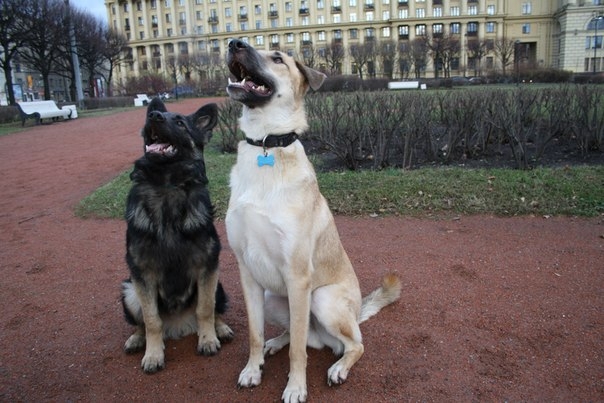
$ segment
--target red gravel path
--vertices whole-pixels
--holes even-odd
[[[425,220],[409,218],[360,218],[336,217],[341,236],[356,268],[364,293],[378,285],[380,275],[389,270],[397,271],[403,282],[402,299],[363,325],[365,353],[343,386],[327,387],[326,370],[334,359],[329,351],[309,351],[308,377],[310,401],[604,401],[604,217],[594,219],[526,217],[506,218],[479,216],[450,220]],[[222,281],[231,297],[231,309],[225,317],[237,335],[215,358],[195,356],[195,337],[166,343],[166,370],[154,375],[144,375],[139,367],[142,354],[126,355],[121,349],[131,329],[122,318],[118,286],[127,273],[124,256],[125,222],[118,220],[82,220],[74,217],[73,208],[86,195],[131,165],[143,149],[138,134],[146,111],[139,109],[104,117],[88,118],[33,127],[24,132],[0,137],[0,300],[3,312],[0,321],[0,401],[175,401],[216,402],[277,401],[286,382],[288,363],[286,350],[267,360],[263,384],[251,390],[236,390],[236,379],[247,358],[247,326],[236,264],[227,244],[222,221],[218,225],[225,246],[221,257]],[[202,104],[203,100],[189,100],[170,105],[173,110],[190,113]]]

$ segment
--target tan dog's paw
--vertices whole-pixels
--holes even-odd
[[[291,403],[306,402],[307,398],[307,390],[306,385],[290,385],[291,382],[288,382],[288,384],[284,391],[282,395],[282,401],[286,403]]]
[[[289,332],[286,331],[279,336],[269,340],[265,344],[263,351],[264,355],[273,355],[280,351],[284,347],[290,343],[290,337]]]
[[[261,383],[262,373],[262,365],[254,365],[249,363],[246,366],[241,372],[239,376],[238,385],[239,388],[244,387],[253,387],[258,385]]]
[[[215,327],[216,329],[216,333],[218,337],[220,340],[229,341],[233,339],[234,337],[234,333],[230,327],[226,324],[223,322],[217,322]]]
[[[215,337],[212,339],[208,339],[204,337],[200,337],[197,348],[197,353],[201,355],[207,356],[211,356],[216,354],[221,347],[220,341]]]
[[[329,386],[336,385],[343,383],[346,379],[348,374],[349,368],[347,368],[339,361],[335,363],[329,368],[328,373],[328,377],[327,381]]]
[[[164,368],[164,356],[163,349],[154,351],[148,348],[142,360],[141,365],[145,373],[150,373],[148,374],[154,373]]]

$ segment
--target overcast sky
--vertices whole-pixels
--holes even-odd
[[[106,8],[105,7],[104,0],[69,0],[70,5],[74,6],[83,11],[87,11],[97,17],[102,19],[103,21],[107,22]]]

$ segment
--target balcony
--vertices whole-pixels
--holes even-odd
[[[124,28],[125,28],[126,31],[130,31],[130,29],[131,29],[129,24],[126,24]]]
[[[211,24],[218,24],[219,20],[218,21],[218,16],[210,16],[208,19],[208,23]]]
[[[246,14],[239,14],[238,19],[240,21],[248,21],[248,15]]]
[[[278,18],[278,11],[269,11],[268,14],[268,18],[271,19]]]
[[[182,19],[180,20],[179,21],[179,25],[181,26],[185,26],[186,24],[186,20]]]
[[[331,9],[331,13],[335,14],[337,13],[341,13],[341,7],[339,6],[332,6]]]
[[[433,5],[441,5],[443,4],[443,0],[434,0],[432,1]]]
[[[398,3],[398,7],[407,7],[409,2],[408,0],[399,0]]]
[[[301,42],[301,46],[310,46],[312,45],[312,41],[310,40],[302,40]]]
[[[309,9],[307,8],[300,8],[299,11],[299,15],[304,16],[310,15],[309,14]]]
[[[372,3],[367,3],[365,4],[364,5],[364,11],[373,11],[375,9],[375,5]]]
[[[399,34],[398,36],[399,40],[409,40],[409,34]]]
[[[273,50],[279,50],[280,48],[280,43],[278,42],[271,42],[270,45],[270,49]]]
[[[211,49],[213,53],[220,53],[220,47],[218,46],[214,47],[211,48]]]

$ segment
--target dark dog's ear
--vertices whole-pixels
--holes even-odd
[[[202,107],[194,113],[188,116],[191,121],[199,130],[202,133],[203,137],[202,139],[196,139],[201,141],[204,145],[208,143],[210,139],[212,134],[211,130],[214,128],[217,123],[218,117],[218,106],[214,103],[210,103]]]
[[[154,97],[149,104],[147,109],[147,113],[154,111],[167,112],[167,109],[162,101],[158,97]]]
[[[327,76],[323,73],[308,67],[298,62],[295,62],[298,68],[307,80],[309,84],[310,88],[316,91],[320,88]]]

